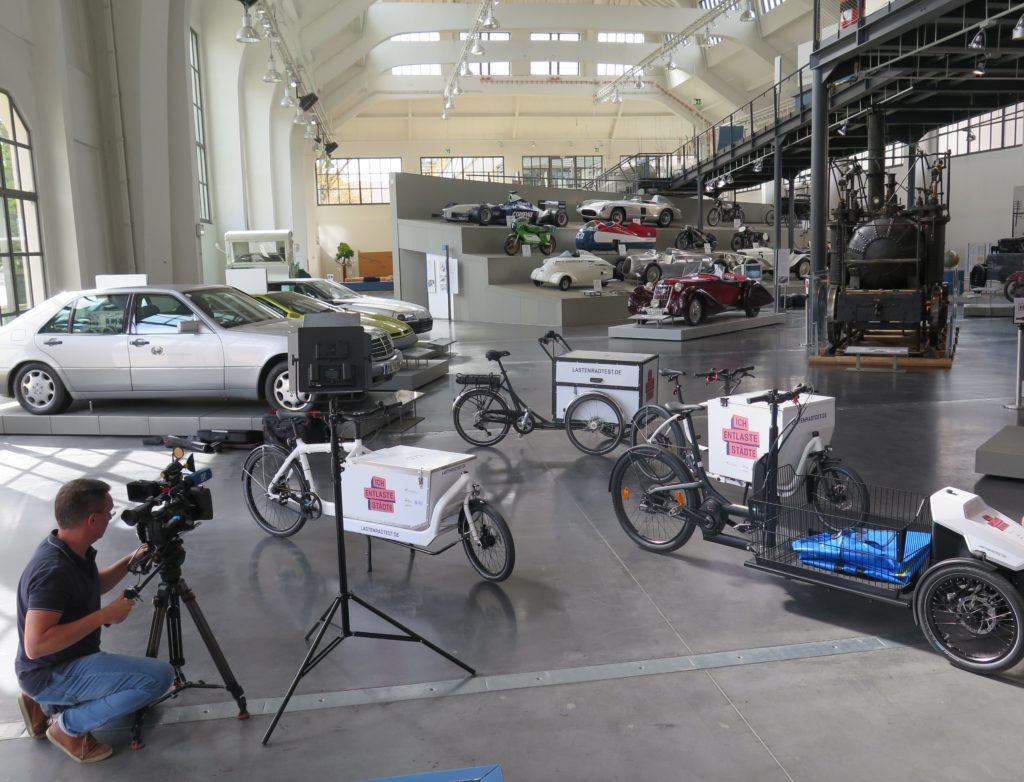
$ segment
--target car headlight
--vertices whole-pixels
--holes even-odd
[[[653,282],[649,282],[644,285],[645,289],[649,291],[653,292],[655,285]]]
[[[678,282],[673,285],[673,288],[674,292],[679,293],[683,290],[684,285]]]
[[[415,314],[411,313],[400,313],[395,317],[400,321],[405,321],[403,322],[413,321],[417,319]]]

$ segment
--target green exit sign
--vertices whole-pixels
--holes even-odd
[[[702,99],[698,97],[693,99],[693,102],[695,106],[700,106],[702,102]]]

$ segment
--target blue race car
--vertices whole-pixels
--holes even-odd
[[[449,221],[461,221],[474,222],[480,225],[507,224],[510,220],[520,217],[527,217],[531,224],[552,224],[563,228],[568,222],[568,215],[566,209],[566,202],[549,200],[539,202],[536,207],[528,199],[522,198],[515,191],[511,191],[503,204],[482,203],[448,204],[442,211],[442,216]]]

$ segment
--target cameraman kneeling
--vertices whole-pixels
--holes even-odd
[[[101,608],[100,595],[111,590],[124,578],[133,559],[143,553],[140,549],[103,569],[97,569],[95,543],[103,536],[114,513],[108,484],[99,480],[84,478],[70,481],[59,489],[54,505],[58,527],[41,543],[21,576],[18,589],[18,617],[19,645],[15,668],[22,691],[17,698],[30,737],[46,737],[79,763],[103,761],[113,753],[112,748],[95,740],[91,731],[121,716],[132,713],[162,697],[170,688],[175,674],[170,664],[153,658],[100,653],[101,626],[123,622],[134,603],[122,595]],[[43,708],[60,710],[52,722]]]

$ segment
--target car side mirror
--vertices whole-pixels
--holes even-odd
[[[178,321],[177,328],[178,333],[183,334],[198,334],[200,330],[200,324],[198,320],[194,319],[187,320]]]

